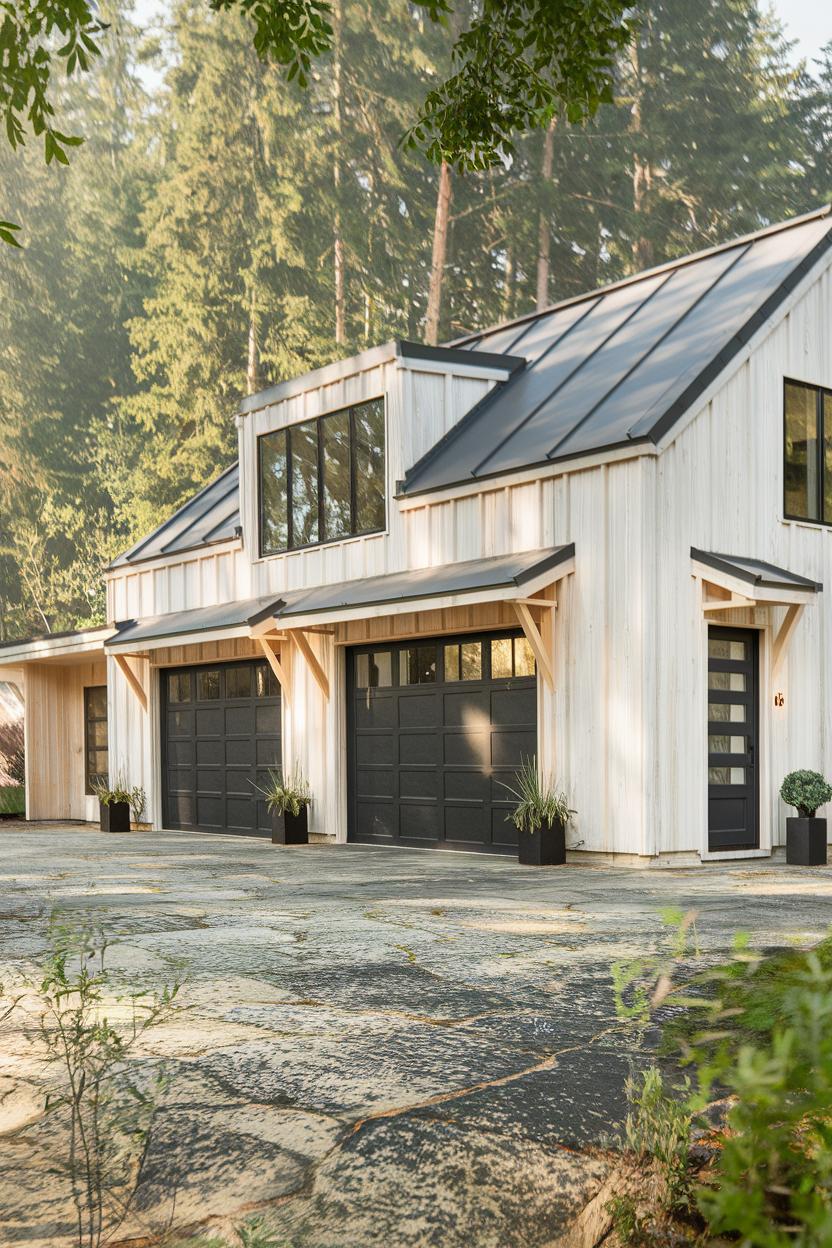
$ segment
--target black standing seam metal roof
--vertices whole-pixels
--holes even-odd
[[[298,617],[353,608],[416,602],[453,594],[476,594],[492,590],[522,587],[570,560],[575,554],[574,543],[561,546],[400,572],[336,584],[285,591],[280,594],[123,622],[116,625],[118,632],[104,645],[121,649],[133,644],[257,624],[273,616],[280,623]]]
[[[827,208],[664,266],[453,344],[473,351],[504,351],[525,357],[527,367],[496,387],[406,472],[400,493],[413,495],[637,443],[656,443],[697,399],[832,244],[832,209]]]
[[[750,585],[762,588],[787,589],[814,592],[821,592],[823,588],[822,584],[771,564],[751,557],[729,555],[704,551],[691,547],[691,557],[697,561],[715,569],[734,576]]]
[[[503,358],[511,376],[498,384],[407,471],[399,492],[414,495],[619,447],[656,442],[675,424],[832,244],[832,209],[827,208],[677,261],[437,349],[403,342],[393,345],[407,358],[454,359],[482,355],[489,364]],[[116,568],[233,539],[240,525],[238,464],[234,464],[152,533],[109,565]],[[268,401],[269,391],[245,401],[250,407]]]
[[[187,502],[160,526],[130,549],[116,558],[109,567],[114,568],[203,547],[234,538],[241,524],[239,497],[239,465],[234,463]]]

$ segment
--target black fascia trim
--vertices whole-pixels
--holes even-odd
[[[527,365],[525,357],[492,352],[481,352],[473,349],[433,346],[407,340],[398,340],[398,353],[401,358],[451,364],[455,363],[470,366],[498,369],[513,374]]]
[[[551,459],[539,460],[509,468],[501,468],[492,471],[424,487],[411,488],[407,481],[397,482],[397,486],[405,485],[405,489],[397,491],[393,498],[400,499],[410,498],[497,480],[502,477],[510,477],[518,473],[532,472],[536,469],[548,469],[559,464],[591,456],[601,456],[620,449],[630,449],[644,446],[654,450],[654,444],[649,435],[639,435],[592,447],[563,453]],[[490,399],[494,391],[490,391],[480,402]]]
[[[655,444],[673,427],[704,391],[721,373],[764,322],[796,287],[802,279],[832,245],[832,226],[827,233],[795,267],[711,362],[702,371],[685,390],[657,420],[646,435]]]
[[[804,577],[760,560],[744,557],[747,562],[754,562],[764,571],[775,573],[782,578],[790,578],[786,581],[766,578],[763,574],[753,572],[736,564],[731,556],[712,552],[706,552],[691,546],[690,553],[692,558],[705,565],[734,576],[744,582],[764,588],[808,590],[815,592],[822,592],[823,584]]]
[[[571,559],[575,554],[575,542],[560,547],[522,572],[503,580],[462,589],[421,590],[415,594],[400,593],[384,599],[373,599],[369,601],[304,608],[302,599],[296,609],[278,613],[278,623],[282,619],[291,619],[293,615],[300,616],[320,614],[371,606],[375,607],[429,599],[445,593],[458,594],[476,594],[493,590],[514,587],[520,590],[525,583]],[[390,579],[394,578],[398,573],[390,573]]]
[[[253,627],[260,623],[271,616],[275,616],[281,608],[285,606],[285,599],[278,598],[273,601],[250,616],[244,621],[249,627]]]

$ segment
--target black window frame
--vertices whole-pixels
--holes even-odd
[[[258,546],[259,558],[266,558],[320,547],[357,538],[387,532],[388,522],[387,459],[387,415],[384,395],[377,395],[360,402],[326,412],[314,418],[295,422],[278,429],[267,431],[257,436]],[[373,403],[381,403],[383,431],[384,516],[381,527],[362,529],[357,528],[357,485],[355,448],[356,440],[356,411]],[[344,413],[349,415],[349,441],[350,531],[331,538],[320,538],[325,530],[325,501],[324,482],[323,423],[326,419]],[[296,425],[308,425],[316,423],[317,443],[317,518],[318,540],[293,546],[291,429]],[[263,451],[265,439],[281,434],[285,437],[287,543],[285,547],[270,549],[265,546],[265,492],[263,488]]]
[[[782,454],[783,480],[783,516],[785,520],[827,527],[832,527],[832,519],[825,519],[825,453],[826,439],[825,418],[825,398],[832,400],[831,388],[786,377],[783,383],[783,431]],[[816,496],[817,518],[792,513],[787,510],[787,476],[788,466],[786,454],[787,438],[787,390],[789,386],[811,391],[815,393],[815,408],[817,498]],[[832,439],[832,426],[828,434]]]
[[[106,685],[84,686],[83,692],[84,712],[84,751],[85,795],[93,797],[94,793],[91,782],[94,777],[109,776],[109,731],[107,697],[107,689]],[[107,772],[89,772],[89,759],[91,753],[99,753],[101,748],[91,742],[91,727],[95,724],[103,722],[107,725]],[[90,714],[91,694],[103,690],[105,695],[105,712],[103,716],[94,716]]]

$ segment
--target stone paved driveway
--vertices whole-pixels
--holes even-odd
[[[607,1164],[593,1150],[621,1119],[625,1076],[639,1056],[631,1034],[614,1017],[611,962],[652,951],[666,939],[662,907],[696,908],[700,946],[708,954],[727,949],[736,929],[747,930],[756,945],[773,946],[819,938],[832,918],[832,868],[801,870],[765,863],[650,872],[577,866],[539,870],[488,857],[357,847],[277,848],[261,841],[171,833],[109,836],[83,828],[0,826],[0,980],[8,986],[41,958],[45,920],[51,908],[93,913],[119,939],[109,959],[126,983],[141,987],[183,977],[186,1014],[154,1035],[149,1051],[168,1060],[170,1081],[133,1216],[121,1234],[150,1235],[166,1225],[203,1225],[223,1232],[264,1210],[291,1248],[540,1248],[554,1240],[603,1180]],[[0,1051],[0,1243],[68,1245],[59,1181],[44,1180],[43,1167],[60,1142],[39,1115],[41,1071],[30,1043],[8,1022]]]

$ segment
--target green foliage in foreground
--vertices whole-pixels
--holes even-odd
[[[108,940],[103,930],[83,922],[79,927],[53,914],[48,931],[48,955],[39,984],[34,985],[39,1003],[37,1031],[52,1078],[44,1107],[57,1119],[54,1164],[69,1180],[75,1211],[78,1244],[84,1248],[97,1248],[104,1237],[114,1234],[129,1212],[147,1152],[155,1109],[167,1083],[163,1067],[143,1069],[133,1054],[148,1031],[173,1017],[179,985],[164,986],[159,992],[117,991],[106,963]]]
[[[21,785],[0,786],[0,814],[25,814],[25,788]]]
[[[652,1157],[664,1176],[665,1204],[659,1215],[676,1214],[706,1237],[730,1235],[748,1248],[825,1248],[832,1240],[832,940],[830,936],[813,950],[784,952],[767,958],[749,951],[746,940],[738,938],[732,959],[680,986],[673,983],[670,967],[657,965],[653,995],[644,990],[643,1000],[682,1008],[664,1027],[665,1055],[679,1059],[690,1072],[690,1080],[667,1089],[656,1071],[648,1072],[630,1088],[633,1109],[626,1131],[628,1151]],[[629,1234],[632,1242],[654,1242],[634,1200],[626,1199],[611,1209],[619,1232]],[[711,1165],[699,1175],[691,1162],[691,1146],[706,1136],[717,1144]],[[723,1103],[718,1127],[713,1126],[714,1105]]]
[[[566,826],[575,811],[569,808],[566,795],[554,787],[552,783],[541,777],[535,757],[524,757],[516,777],[516,787],[500,783],[502,787],[516,800],[517,805],[507,818],[511,819],[518,831],[537,832],[544,824],[553,825],[562,824]]]

